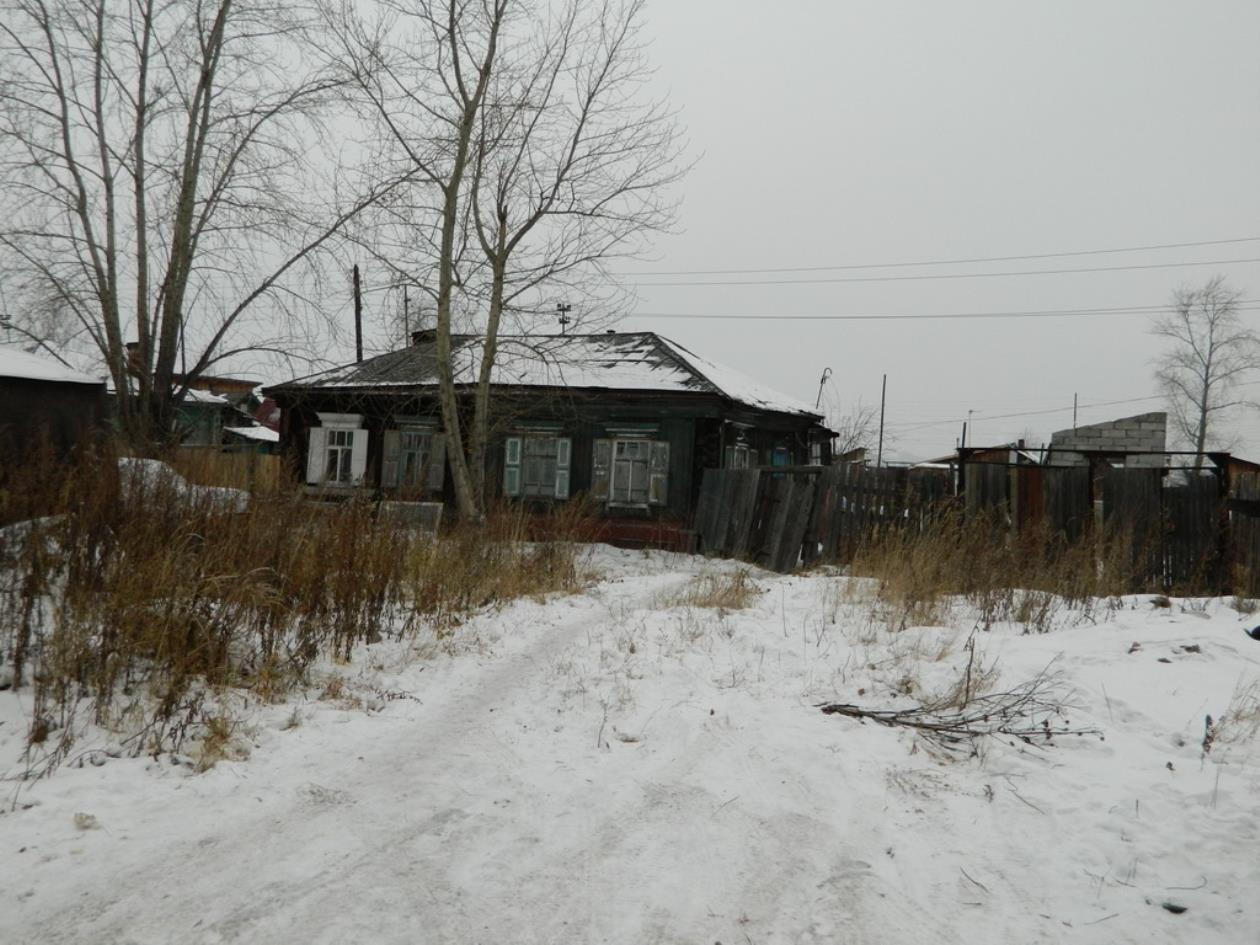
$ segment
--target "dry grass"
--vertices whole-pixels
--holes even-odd
[[[1255,740],[1260,733],[1260,679],[1253,679],[1249,681],[1240,681],[1234,692],[1227,708],[1217,721],[1212,736],[1212,741],[1227,744],[1236,744]]]
[[[757,586],[745,568],[730,572],[702,574],[695,577],[678,590],[661,598],[657,605],[666,608],[678,607],[711,608],[723,611],[746,609],[763,591]]]
[[[318,503],[279,493],[240,503],[220,492],[189,489],[178,477],[124,472],[108,457],[84,460],[70,469],[53,464],[0,472],[0,522],[18,522],[0,531],[0,665],[12,665],[17,685],[31,685],[35,707],[28,743],[44,740],[52,752],[68,750],[75,707],[91,704],[98,722],[108,724],[126,712],[133,727],[140,704],[146,749],[174,749],[189,731],[208,729],[202,712],[208,688],[241,687],[273,699],[304,679],[311,664],[322,655],[348,660],[357,644],[431,629],[447,635],[472,612],[518,597],[577,590],[583,581],[576,544],[564,538],[577,519],[548,522],[548,540],[529,541],[532,518],[518,511],[496,510],[483,527],[456,528],[436,537],[390,524],[368,502]]]
[[[1069,545],[1062,537],[1036,531],[1014,534],[1005,525],[965,519],[958,513],[944,513],[926,530],[892,529],[876,532],[858,548],[849,565],[850,575],[874,578],[875,591],[866,597],[875,618],[891,630],[942,623],[947,621],[951,601],[963,599],[970,607],[981,630],[1001,621],[1020,624],[1030,632],[1046,632],[1065,608],[1088,611],[1102,601],[1132,589],[1131,547],[1122,541],[1091,537]]]

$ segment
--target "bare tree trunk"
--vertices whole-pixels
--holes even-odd
[[[488,448],[491,401],[491,383],[497,355],[497,344],[504,304],[505,278],[505,257],[499,256],[492,264],[492,288],[475,400],[474,420],[469,449],[474,488],[484,503],[486,494],[486,459]],[[503,243],[505,232],[502,226],[499,231],[500,248]]]
[[[490,18],[485,52],[477,69],[475,87],[469,91],[460,65],[467,50],[458,20],[459,10],[456,0],[448,0],[446,37],[451,58],[453,81],[462,109],[456,130],[455,151],[443,188],[442,228],[439,252],[436,341],[440,408],[447,441],[447,453],[460,517],[466,521],[480,521],[484,516],[483,502],[470,474],[461,427],[451,354],[451,300],[454,271],[454,238],[459,219],[459,199],[468,165],[472,140],[489,81],[496,62],[498,37],[507,7],[507,0],[496,0],[487,11]]]

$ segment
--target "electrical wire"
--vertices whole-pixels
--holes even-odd
[[[1206,260],[1122,265],[1115,266],[1028,270],[1001,272],[955,273],[820,278],[814,279],[710,280],[682,280],[666,282],[646,282],[628,283],[638,288],[745,286],[772,286],[917,281],[1017,277],[1167,269],[1200,266],[1215,266],[1260,263],[1260,258]]]
[[[1072,411],[1073,405],[1048,409],[1000,414],[984,414],[973,412],[970,419],[974,421],[987,421],[1047,415]],[[900,423],[887,424],[890,429],[895,429],[900,433],[907,433],[917,430],[940,426],[955,425],[967,421],[968,417],[960,416],[955,418],[924,422],[915,422],[904,425]],[[1146,396],[1086,404],[1082,403],[1077,404],[1075,409],[1081,410],[1130,404],[1163,399],[1160,395]]]
[[[1260,236],[1173,243],[1049,253],[900,262],[765,268],[747,268],[684,270],[649,270],[619,275],[636,277],[765,274],[899,268],[1003,262],[1061,258],[1225,245],[1260,241]]]
[[[1100,308],[995,312],[920,313],[906,315],[884,314],[802,314],[732,313],[631,313],[627,318],[649,318],[703,320],[827,321],[871,321],[1036,318],[1147,316],[1169,311],[1170,305],[1158,305]],[[1260,311],[1260,300],[1242,299],[1235,304],[1240,311]]]

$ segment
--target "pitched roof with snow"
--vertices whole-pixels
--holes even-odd
[[[651,332],[609,333],[590,335],[501,336],[491,380],[496,385],[524,387],[562,387],[572,389],[712,393],[754,408],[820,418],[818,409],[776,391],[731,368],[709,361],[675,342]],[[292,381],[268,389],[372,389],[437,386],[436,344],[430,340],[410,347]],[[455,384],[469,386],[476,383],[484,342],[479,336],[457,335],[451,338]]]
[[[15,346],[0,345],[0,377],[4,377],[60,383],[101,385],[103,380],[75,370],[64,365],[50,357],[29,353]]]

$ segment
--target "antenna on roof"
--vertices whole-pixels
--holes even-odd
[[[566,327],[571,321],[567,314],[572,308],[571,304],[563,303],[557,303],[558,320],[561,328],[561,335],[566,334]]]

